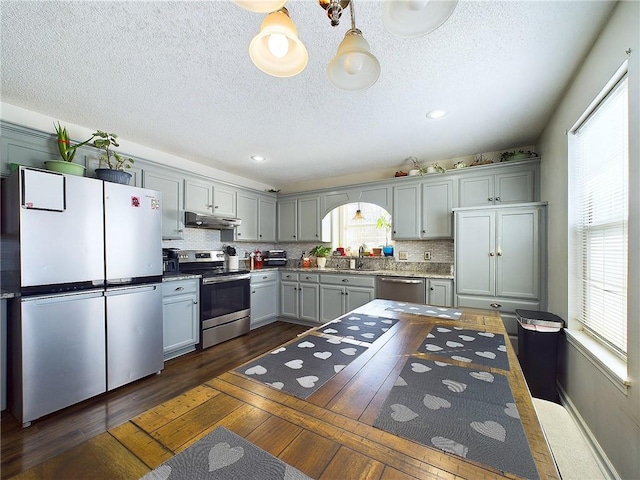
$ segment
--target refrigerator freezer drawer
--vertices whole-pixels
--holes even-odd
[[[106,289],[107,329],[107,390],[111,390],[162,370],[164,366],[163,353],[163,320],[161,283],[143,286]]]
[[[101,290],[96,292],[15,299],[19,315],[13,315],[12,358],[14,375],[10,409],[23,424],[33,420],[104,392],[106,387],[105,322],[104,297]]]

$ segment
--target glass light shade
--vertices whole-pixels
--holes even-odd
[[[373,85],[378,79],[380,72],[380,65],[375,56],[371,54],[369,44],[361,35],[350,30],[345,36],[339,47],[336,55],[330,62],[327,68],[327,74],[330,81],[334,86],[342,90],[349,91],[357,91],[366,89]]]
[[[234,0],[235,3],[241,7],[247,10],[258,13],[268,13],[276,11],[283,7],[286,4],[287,0]]]
[[[267,74],[278,77],[288,77],[293,76],[303,71],[308,62],[308,53],[304,45],[297,36],[297,30],[293,22],[284,11],[277,11],[268,15],[262,23],[260,33],[254,37],[250,44],[249,51],[251,59],[258,68]],[[278,36],[279,42],[270,41],[272,35]],[[287,43],[286,48],[282,46],[283,36]],[[275,50],[276,43],[281,49]]]
[[[397,36],[405,38],[413,38],[422,36],[430,33],[442,25],[450,16],[454,10],[457,4],[457,0],[385,0],[383,7],[383,22],[388,31]]]

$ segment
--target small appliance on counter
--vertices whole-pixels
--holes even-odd
[[[286,266],[287,259],[287,255],[285,250],[269,250],[264,252],[264,257],[263,261],[265,266],[270,267],[275,267]]]
[[[163,266],[163,274],[179,273],[179,262],[178,257],[180,250],[176,248],[162,248]]]
[[[235,247],[231,246],[225,247],[225,251],[227,258],[227,270],[232,271],[239,269],[239,261]]]

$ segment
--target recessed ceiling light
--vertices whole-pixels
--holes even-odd
[[[255,155],[251,156],[251,159],[257,162],[261,162],[265,160],[265,157],[258,155]]]
[[[438,119],[443,117],[448,113],[444,110],[440,109],[436,109],[431,111],[426,114],[426,117],[430,119]]]

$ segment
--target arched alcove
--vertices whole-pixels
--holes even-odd
[[[330,241],[334,249],[339,248],[344,248],[346,252],[356,255],[361,247],[365,247],[367,252],[375,248],[381,248],[386,245],[391,245],[391,214],[377,204],[364,202],[352,202],[335,207],[324,216],[322,226],[323,236],[326,241]]]

